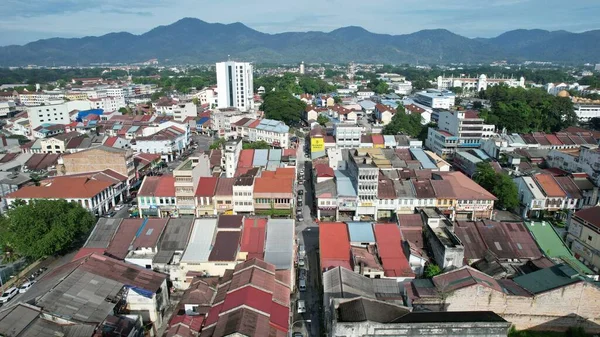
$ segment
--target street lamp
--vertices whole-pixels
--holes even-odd
[[[300,322],[311,323],[311,319],[303,320],[302,319],[294,321],[290,328],[289,335],[293,334],[293,329],[296,324]]]

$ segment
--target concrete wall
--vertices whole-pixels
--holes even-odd
[[[332,330],[329,336],[338,337],[386,336],[402,337],[405,336],[424,336],[447,337],[459,336],[462,337],[479,337],[483,336],[490,337],[505,337],[507,336],[510,323],[506,322],[490,323],[486,322],[468,323],[416,323],[386,324],[366,321],[368,322],[349,323],[345,322],[339,323],[337,321],[332,324]]]
[[[460,289],[443,295],[445,300],[437,300],[437,306],[430,301],[418,300],[412,303],[416,310],[420,308],[422,303],[428,309],[447,311],[492,311],[514,324],[518,330],[530,329],[563,331],[572,326],[583,326],[588,333],[600,333],[600,289],[586,282],[579,282],[530,297],[508,295],[491,289],[487,287],[478,285]]]

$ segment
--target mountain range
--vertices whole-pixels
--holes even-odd
[[[0,47],[0,66],[45,65],[83,65],[93,63],[134,63],[156,58],[162,63],[211,63],[224,60],[229,56],[234,59],[264,63],[328,62],[333,63],[357,62],[366,63],[421,63],[440,64],[460,62],[465,63],[477,63],[501,60],[516,61],[532,60],[571,63],[600,62],[600,30],[575,33],[563,31],[529,30],[513,30],[492,38],[467,38],[443,29],[423,30],[410,34],[398,35],[376,34],[355,26],[344,27],[328,32],[291,32],[275,34],[262,33],[239,23],[226,24],[209,23],[193,18],[184,18],[170,25],[157,27],[141,35],[119,32],[96,37],[43,39],[20,46],[15,45]]]

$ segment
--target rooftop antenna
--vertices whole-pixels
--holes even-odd
[[[230,55],[228,53],[228,61],[230,61]]]

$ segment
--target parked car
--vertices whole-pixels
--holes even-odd
[[[292,336],[293,337],[303,337],[303,334],[300,332],[294,332]]]
[[[306,269],[302,268],[300,268],[299,271],[299,280],[306,280],[306,278],[307,274]]]
[[[116,213],[115,211],[112,211],[108,213],[107,212],[106,217],[113,217],[117,214]]]
[[[7,289],[0,297],[0,303],[6,303],[13,298],[19,293],[19,290],[15,287],[14,287]]]
[[[114,209],[115,211],[119,211],[124,208],[124,205],[123,204],[119,204],[115,206]]]
[[[300,267],[304,267],[305,266],[305,262],[304,258],[300,258],[298,262],[298,266]]]
[[[298,193],[301,197],[304,193],[304,190],[299,190]]]
[[[297,307],[297,311],[300,315],[301,314],[306,312],[306,308],[305,301],[303,300],[298,300]]]
[[[24,293],[28,291],[33,285],[37,281],[28,281],[24,283],[19,287],[19,293]]]

